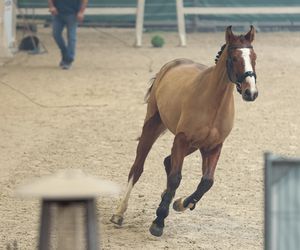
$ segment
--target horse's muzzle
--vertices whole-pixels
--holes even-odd
[[[253,101],[257,98],[258,94],[258,91],[257,90],[253,92],[248,89],[246,89],[242,96],[243,98],[243,100],[248,101]]]

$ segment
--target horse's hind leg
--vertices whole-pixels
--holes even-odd
[[[212,150],[201,150],[202,158],[202,171],[203,175],[199,184],[196,190],[196,191],[186,198],[185,199],[181,198],[176,200],[173,204],[173,208],[177,211],[183,211],[189,207],[191,211],[195,208],[196,204],[208,190],[212,187],[214,180],[214,174],[221,151],[222,145],[223,144],[220,144]]]
[[[189,143],[186,138],[186,136],[182,133],[178,133],[175,138],[172,149],[171,158],[171,169],[169,169],[167,180],[167,187],[166,191],[162,194],[162,199],[156,211],[157,216],[150,227],[150,231],[152,235],[157,236],[161,236],[163,232],[165,218],[169,215],[169,206],[181,181],[181,171],[184,158],[188,151],[189,147]]]
[[[128,179],[128,183],[127,188],[125,194],[118,207],[116,213],[112,217],[110,221],[121,226],[123,221],[123,216],[127,208],[128,204],[129,197],[133,187],[140,177],[143,171],[144,165],[145,160],[153,144],[162,132],[166,129],[161,120],[160,116],[157,111],[153,116],[148,119],[146,117],[146,121],[144,124],[142,132],[137,148],[136,157],[134,162],[129,173]]]

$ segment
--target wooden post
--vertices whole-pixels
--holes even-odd
[[[40,234],[38,250],[47,250],[51,249],[64,250],[79,250],[83,249],[90,250],[99,250],[98,232],[95,197],[101,195],[116,195],[119,191],[119,187],[110,181],[100,180],[90,176],[86,176],[81,170],[69,169],[49,177],[45,177],[32,183],[20,187],[16,192],[24,197],[36,197],[42,199],[42,208],[40,224]]]
[[[142,45],[142,36],[143,30],[144,16],[145,0],[137,0],[137,5],[136,22],[136,46],[139,47]]]
[[[186,33],[185,24],[184,9],[184,5],[183,0],[176,0],[177,18],[178,30],[179,34],[180,44],[182,46],[186,46]]]

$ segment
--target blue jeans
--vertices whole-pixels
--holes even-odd
[[[72,15],[65,15],[60,14],[53,16],[53,36],[61,52],[63,62],[70,63],[74,60],[75,54],[76,40],[77,23],[77,19],[76,14]],[[63,37],[63,30],[65,26],[67,29],[67,44],[65,41]]]

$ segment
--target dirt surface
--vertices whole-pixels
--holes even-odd
[[[34,55],[20,53],[0,68],[0,161],[1,165],[0,186],[0,248],[5,250],[6,244],[16,241],[20,250],[36,249],[38,232],[39,202],[35,200],[25,200],[15,197],[14,191],[18,184],[28,183],[32,178],[48,175],[67,168],[80,168],[89,174],[117,182],[125,190],[128,172],[134,159],[137,142],[136,138],[140,135],[146,108],[142,101],[148,87],[147,82],[166,62],[175,58],[185,57],[212,66],[216,54],[224,42],[224,33],[201,33],[188,35],[188,48],[178,47],[177,33],[161,33],[167,44],[161,49],[151,48],[150,41],[153,34],[145,34],[143,38],[144,46],[138,49],[132,47],[134,30],[102,29],[80,29],[79,31],[77,58],[71,70],[58,69],[59,53],[51,37],[51,29],[39,29],[39,36],[49,53]],[[300,90],[299,86],[300,52],[300,33],[257,33],[255,49],[258,56],[257,65],[259,96],[254,103],[243,102],[239,94],[235,92],[236,108],[235,126],[224,146],[215,176],[215,185],[203,198],[194,211],[180,213],[170,210],[163,236],[159,238],[151,236],[148,230],[155,215],[155,211],[160,201],[160,196],[166,185],[166,178],[162,162],[164,157],[169,154],[174,136],[168,132],[156,142],[146,162],[143,175],[133,191],[122,229],[108,222],[118,202],[118,198],[100,198],[97,203],[97,209],[100,220],[102,249],[215,249],[254,250],[263,248],[263,151],[269,151],[288,156],[300,156]],[[186,157],[183,169],[183,179],[175,197],[187,195],[194,191],[201,177],[199,153]]]

